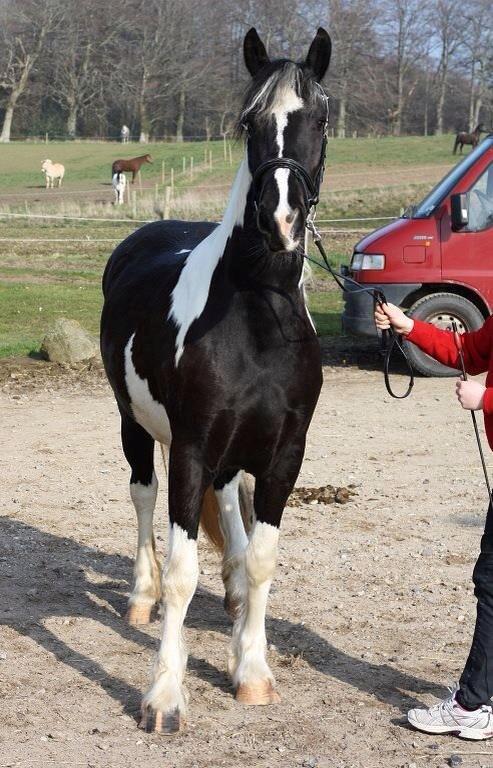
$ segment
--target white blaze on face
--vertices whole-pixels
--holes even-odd
[[[291,234],[295,219],[293,219],[294,212],[288,201],[289,178],[290,172],[288,168],[276,169],[274,176],[278,186],[279,200],[274,217],[287,250],[292,251],[297,247],[298,242],[293,240]],[[278,148],[278,158],[283,157],[284,147],[284,133],[288,123],[289,114],[302,108],[303,101],[292,88],[282,91],[273,106],[273,114],[276,126],[276,140]]]

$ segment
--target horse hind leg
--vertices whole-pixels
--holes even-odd
[[[243,704],[254,705],[264,705],[278,703],[281,699],[274,686],[274,679],[266,658],[267,645],[265,629],[265,617],[269,592],[276,565],[280,524],[285,504],[294,485],[302,460],[304,441],[300,439],[297,447],[290,442],[278,458],[269,475],[256,478],[254,500],[256,518],[245,553],[245,565],[247,589],[245,608],[234,624],[229,665],[229,671],[236,689],[236,699]]]
[[[253,521],[253,491],[245,474],[238,473],[232,477],[222,478],[214,483],[215,495],[219,512],[219,524],[223,539],[222,576],[225,589],[224,608],[233,620],[239,616],[245,604],[247,590],[246,586],[245,553],[248,542],[247,532],[251,529]],[[207,533],[207,523],[202,512],[201,522]]]
[[[132,625],[149,624],[154,606],[161,601],[161,568],[156,555],[155,542],[153,531],[153,516],[157,495],[158,485],[153,463],[154,441],[148,433],[128,416],[122,415],[122,442],[124,453],[131,468],[130,493],[137,514],[138,528],[137,552],[134,569],[134,585],[128,601],[126,620]]]

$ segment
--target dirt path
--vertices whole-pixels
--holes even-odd
[[[475,605],[469,580],[480,537],[485,495],[467,414],[455,407],[450,380],[418,380],[412,398],[403,402],[389,400],[378,371],[354,367],[326,366],[323,392],[309,437],[300,485],[357,484],[358,495],[346,505],[313,505],[285,510],[277,574],[269,606],[268,634],[272,666],[283,702],[271,708],[245,709],[234,701],[225,669],[230,624],[221,607],[222,595],[216,555],[204,541],[200,548],[200,586],[188,614],[186,636],[190,652],[187,682],[190,694],[189,731],[171,740],[139,732],[134,721],[160,631],[156,623],[148,629],[129,628],[122,620],[134,556],[136,526],[127,490],[128,473],[120,451],[116,407],[103,381],[89,374],[63,382],[40,376],[34,389],[19,374],[3,376],[0,390],[2,475],[0,561],[0,682],[3,703],[0,730],[0,767],[24,768],[82,766],[97,768],[215,768],[222,766],[354,768],[445,765],[450,754],[461,753],[464,768],[493,764],[493,746],[413,733],[404,723],[403,715],[409,706],[432,702],[459,673],[467,653]],[[161,490],[157,530],[161,552],[166,548],[165,493]]]

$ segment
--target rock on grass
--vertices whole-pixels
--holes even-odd
[[[77,321],[59,317],[44,338],[41,347],[41,354],[50,361],[69,365],[92,359],[99,355],[99,347],[95,340]]]

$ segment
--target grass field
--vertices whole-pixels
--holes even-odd
[[[56,317],[67,316],[78,320],[93,333],[97,332],[101,304],[100,279],[104,265],[114,246],[138,226],[138,219],[153,219],[164,214],[165,187],[170,185],[170,175],[173,168],[175,187],[168,215],[179,218],[220,218],[235,170],[243,151],[239,144],[205,143],[134,145],[66,142],[0,145],[1,180],[0,189],[0,356],[24,354],[37,350],[46,330]],[[318,219],[366,216],[395,216],[403,206],[419,199],[456,159],[451,156],[452,137],[333,140],[329,142],[327,169]],[[111,163],[116,157],[142,154],[151,151],[155,163],[143,167],[141,184],[136,184],[130,203],[117,208],[112,205]],[[337,333],[342,302],[340,296],[325,279],[325,274],[316,269],[316,288],[310,292],[310,306],[320,334]],[[42,160],[48,157],[67,166],[63,190],[45,190],[40,169]],[[326,240],[331,259],[335,265],[348,259],[359,234],[351,232],[344,235],[329,235]],[[17,218],[5,214],[28,214],[36,216],[49,214],[111,219],[107,222]],[[354,227],[340,223],[336,228]],[[193,157],[193,178],[190,169]]]

